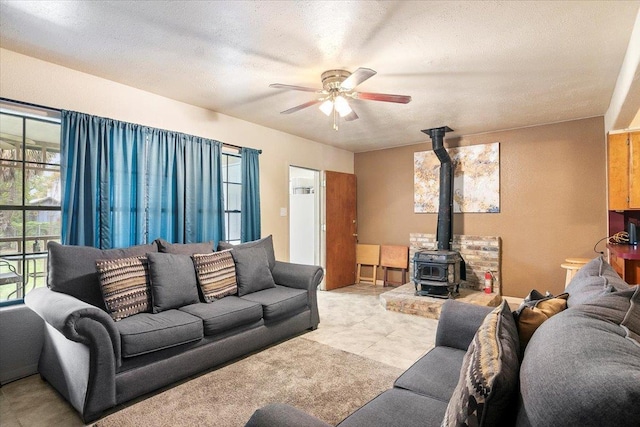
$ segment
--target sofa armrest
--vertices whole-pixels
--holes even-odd
[[[293,288],[306,289],[315,291],[323,278],[324,273],[322,268],[318,266],[314,266],[290,263],[277,260],[272,273],[274,280],[277,284]]]
[[[282,427],[331,427],[330,425],[292,406],[284,404],[271,404],[255,411],[244,427],[271,427],[275,426]]]
[[[322,280],[324,273],[323,267],[297,264],[279,261],[276,261],[272,274],[276,284],[292,288],[302,289],[306,289],[308,293],[308,302],[311,312],[311,328],[315,329],[319,323],[319,314],[317,304],[317,288]]]
[[[451,300],[446,300],[441,311],[436,334],[435,346],[445,346],[455,348],[466,351],[480,325],[484,319],[495,307],[482,306]]]
[[[103,310],[64,293],[52,291],[48,288],[37,288],[25,295],[25,304],[43,319],[47,323],[60,332],[66,339],[91,346],[92,342],[99,340],[98,336],[104,336],[102,332],[95,329],[105,330],[111,342],[102,346],[98,345],[99,348],[108,348],[112,352],[115,363],[118,368],[121,363],[121,346],[120,335],[112,318]]]

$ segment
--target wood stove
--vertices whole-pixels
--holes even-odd
[[[413,279],[416,290],[416,295],[443,298],[452,298],[457,295],[460,282],[466,279],[466,270],[464,261],[459,252],[451,250],[453,211],[453,166],[451,158],[443,144],[444,134],[452,130],[448,126],[428,129],[422,131],[431,137],[434,151],[441,163],[440,170],[439,205],[437,231],[437,250],[424,250],[416,252],[413,259],[414,271]]]
[[[413,259],[414,267],[414,282],[416,289],[416,295],[444,298],[453,297],[458,294],[458,288],[461,281],[461,276],[462,258],[458,251],[434,250],[424,250],[416,252]]]

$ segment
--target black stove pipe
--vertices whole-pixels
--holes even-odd
[[[439,206],[436,238],[438,243],[437,250],[450,250],[453,232],[452,228],[453,220],[453,166],[452,161],[446,149],[443,144],[444,134],[453,130],[447,126],[422,130],[422,132],[429,135],[432,141],[433,150],[441,163],[440,170]]]

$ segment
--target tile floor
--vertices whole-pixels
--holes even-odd
[[[304,339],[314,340],[321,343],[396,367],[406,369],[423,354],[433,347],[437,322],[436,320],[396,312],[387,312],[380,303],[379,294],[390,289],[368,284],[358,284],[330,292],[320,291],[318,297],[321,322],[317,330],[303,335]],[[0,387],[0,425],[4,427],[75,426],[83,425],[75,410],[37,375],[34,375]]]

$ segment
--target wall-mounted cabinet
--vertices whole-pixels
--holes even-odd
[[[622,231],[626,231],[630,222],[640,226],[640,131],[621,133],[608,135],[607,154],[608,188],[609,232],[610,236]],[[627,283],[636,284],[640,282],[640,249],[638,245],[616,244],[607,244],[610,264]]]
[[[608,178],[609,200],[609,210],[621,211],[633,209],[640,209],[640,132],[629,132],[625,133],[610,134],[608,138]]]

